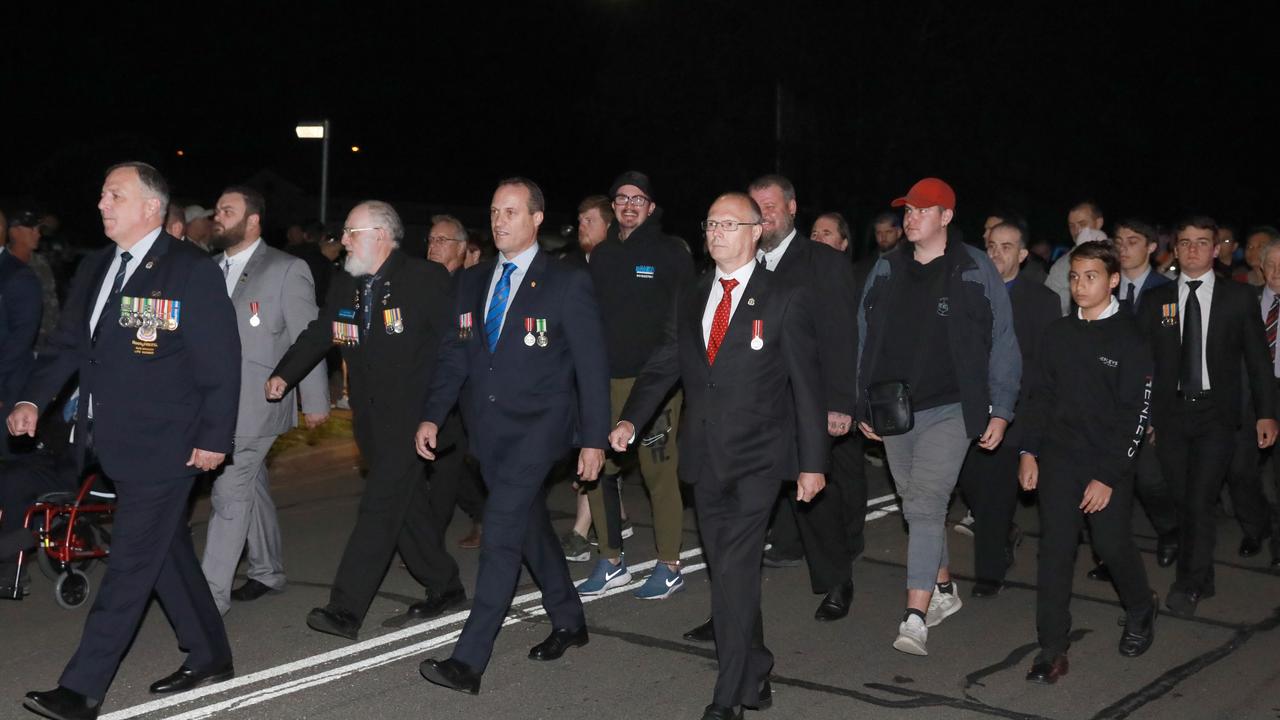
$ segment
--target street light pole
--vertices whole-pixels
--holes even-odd
[[[299,139],[322,139],[322,165],[319,218],[320,223],[325,224],[327,217],[328,193],[329,161],[331,126],[329,119],[317,122],[299,122],[294,130]]]

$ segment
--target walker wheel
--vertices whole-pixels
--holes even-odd
[[[74,568],[70,568],[62,575],[58,579],[55,585],[55,600],[60,607],[70,610],[75,609],[83,605],[90,597],[91,586],[88,576],[83,572]]]

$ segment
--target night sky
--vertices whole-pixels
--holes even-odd
[[[543,185],[555,222],[569,219],[583,195],[605,191],[616,173],[632,167],[651,174],[668,231],[690,238],[714,195],[774,169],[776,160],[799,189],[803,229],[819,211],[841,210],[860,226],[922,175],[947,178],[959,193],[958,221],[972,238],[993,206],[1027,214],[1035,237],[1066,243],[1065,210],[1078,199],[1096,198],[1112,221],[1136,213],[1165,223],[1192,209],[1241,226],[1278,222],[1276,34],[1264,4],[1188,2],[1138,3],[797,2],[767,3],[619,0],[488,3],[267,2],[172,5],[120,3],[85,11],[71,3],[17,1],[6,8],[2,74],[5,108],[0,144],[0,200],[6,208],[30,202],[62,214],[70,234],[103,243],[93,208],[105,166],[121,159],[146,159],[162,167],[180,199],[211,205],[221,187],[267,170],[318,193],[320,144],[295,140],[296,121],[328,117],[334,124],[331,222],[341,222],[346,201],[364,197],[464,208],[464,220],[480,225],[496,179],[523,174]],[[774,142],[780,86],[782,143]]]

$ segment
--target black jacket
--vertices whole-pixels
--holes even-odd
[[[1040,371],[1039,354],[1044,333],[1051,323],[1060,318],[1060,300],[1056,293],[1041,284],[1024,279],[1019,275],[1010,289],[1009,294],[1012,307],[1015,333],[1021,353],[1023,373],[1019,391],[1018,414],[1028,404],[1031,390],[1036,383]],[[1007,430],[1004,441],[1014,447],[1019,447],[1026,423],[1017,419]]]
[[[606,239],[592,250],[589,268],[604,325],[605,343],[611,378],[628,378],[637,376],[646,360],[661,340],[664,322],[680,287],[693,279],[693,263],[687,248],[681,241],[663,233],[656,213],[631,233],[625,242],[620,240],[617,223],[610,227]]]

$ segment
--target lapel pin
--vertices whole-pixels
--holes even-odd
[[[754,306],[755,302],[754,298],[748,298],[747,302],[748,306]]]
[[[148,261],[144,267],[146,269],[152,269],[154,265],[154,260],[150,260],[152,261]]]
[[[530,282],[530,286],[531,288],[535,288],[537,286],[537,282],[532,280]]]
[[[153,290],[151,293],[151,297],[159,297],[160,295],[160,291],[158,290]]]

